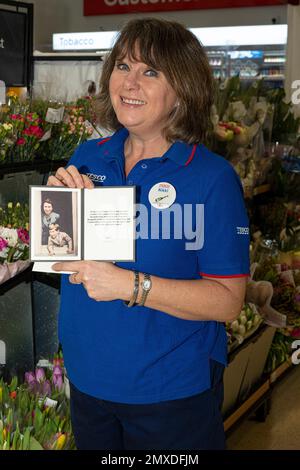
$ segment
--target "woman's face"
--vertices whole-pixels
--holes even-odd
[[[134,62],[126,55],[124,59],[116,62],[115,66],[110,78],[109,87],[111,101],[117,117],[120,123],[130,131],[142,137],[149,138],[154,137],[160,134],[171,112],[175,107],[177,100],[175,92],[161,71],[157,71],[142,62]]]
[[[53,210],[52,204],[50,203],[45,202],[43,206],[44,211],[46,215],[50,215]]]

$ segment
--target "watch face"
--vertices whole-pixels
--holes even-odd
[[[151,287],[151,280],[147,279],[143,282],[143,287],[145,290],[149,290]]]

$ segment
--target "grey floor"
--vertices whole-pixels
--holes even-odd
[[[261,423],[256,421],[252,418],[243,421],[229,436],[227,440],[227,447],[231,450],[300,450],[300,365],[294,366],[294,370],[290,371],[280,382],[276,383],[275,387],[272,392],[271,405],[271,410],[265,422]]]

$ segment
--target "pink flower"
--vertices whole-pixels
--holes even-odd
[[[19,238],[24,244],[29,245],[29,233],[24,228],[21,228],[17,229],[18,236]]]
[[[54,386],[59,390],[61,390],[63,387],[63,374],[62,369],[59,365],[55,365],[53,369],[53,374],[52,381]]]
[[[26,142],[26,140],[25,139],[21,137],[21,138],[18,139],[16,143],[16,145],[19,145],[20,146],[25,144]]]
[[[36,114],[34,113],[27,113],[26,118],[28,121],[34,121],[35,119]]]
[[[0,238],[0,251],[1,251],[7,247],[8,245],[8,244],[7,240],[1,237]]]
[[[298,338],[300,337],[300,328],[294,328],[290,334],[291,337]]]
[[[63,386],[63,379],[61,375],[57,375],[59,376],[53,376],[53,383],[56,389],[60,390],[58,391],[62,390]]]
[[[39,139],[40,138],[42,137],[43,133],[43,131],[39,126],[35,125],[30,125],[30,126],[26,128],[23,132],[23,135],[32,136],[33,136]]]
[[[62,377],[63,373],[62,369],[60,365],[56,364],[53,369],[53,376],[57,376],[61,375]]]
[[[43,131],[39,126],[35,125],[31,125],[29,128],[30,133],[39,139],[42,137],[43,133]]]
[[[45,380],[46,376],[45,377],[45,372],[43,368],[37,368],[35,372],[36,380],[39,382],[41,382]]]
[[[25,382],[29,383],[28,384],[28,385],[32,385],[36,383],[36,381],[35,374],[32,372],[25,372]]]
[[[45,380],[47,381],[43,382],[42,386],[41,393],[43,396],[50,396],[51,394],[51,385],[49,380]]]
[[[10,116],[12,120],[15,120],[24,121],[24,119],[21,114],[13,114]]]

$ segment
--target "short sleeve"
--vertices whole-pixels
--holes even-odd
[[[239,177],[229,163],[215,179],[204,199],[204,239],[202,248],[197,251],[199,273],[201,276],[222,277],[239,277],[248,276],[250,271],[249,252],[250,235],[249,234],[249,222],[244,200],[242,186]]]

